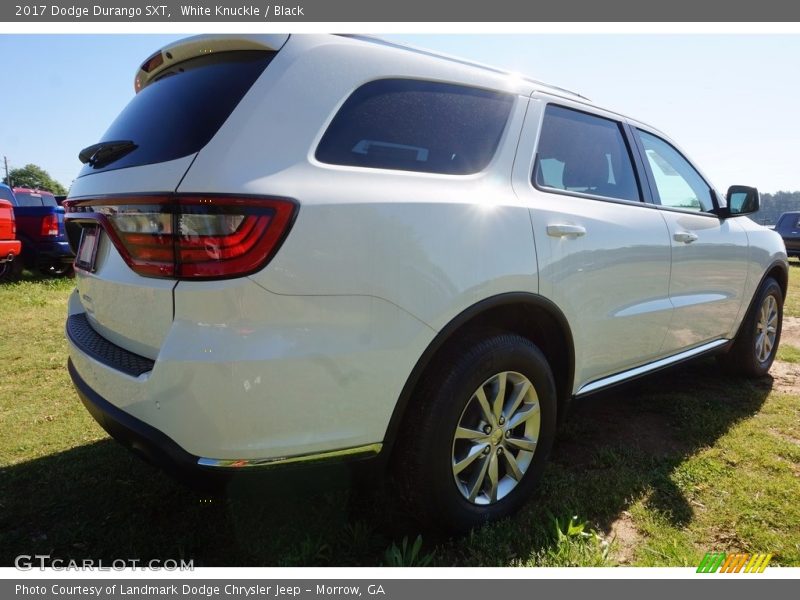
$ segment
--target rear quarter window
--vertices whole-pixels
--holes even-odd
[[[316,151],[316,159],[327,164],[459,175],[476,173],[487,166],[496,152],[513,104],[513,95],[457,85],[406,79],[385,79],[371,82],[360,87],[345,101],[323,136]]]

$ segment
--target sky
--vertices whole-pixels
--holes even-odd
[[[659,34],[655,35],[568,34],[488,35],[386,35],[387,39],[481,62],[577,91],[601,106],[646,122],[670,135],[721,191],[733,184],[754,185],[762,191],[800,190],[800,172],[797,147],[800,142],[800,79],[797,75],[800,56],[800,35]],[[95,142],[134,94],[133,79],[137,66],[157,49],[185,35],[1,35],[0,106],[0,160],[6,155],[10,169],[34,162],[46,170],[67,187],[81,167],[77,155],[82,148]]]

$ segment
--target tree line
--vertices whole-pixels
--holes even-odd
[[[67,195],[67,189],[59,182],[52,177],[47,171],[35,164],[28,164],[23,167],[10,170],[8,176],[3,178],[3,183],[16,187],[24,187],[49,191],[56,195]]]
[[[761,200],[760,211],[750,216],[753,220],[762,225],[774,225],[784,212],[795,211],[800,211],[800,191],[780,191],[773,194],[765,193],[761,193]]]

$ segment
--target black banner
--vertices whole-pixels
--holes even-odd
[[[288,0],[284,3],[239,0],[195,1],[152,0],[153,4],[138,3],[133,0],[66,0],[55,2],[16,2],[0,4],[0,22],[250,22],[516,22],[783,22],[800,20],[800,3],[777,0],[715,2],[691,0],[672,0],[668,2],[644,2],[640,0],[565,0],[558,2],[507,0],[480,2],[472,0],[440,0],[436,2],[409,0],[402,2],[378,2],[373,0]]]
[[[194,579],[183,580],[167,579],[112,580],[104,579],[71,579],[57,580],[47,579],[18,581],[8,580],[0,582],[0,598],[19,600],[194,600],[198,598],[209,600],[253,600],[282,599],[317,600],[332,598],[339,600],[367,599],[390,600],[457,597],[461,600],[485,600],[489,598],[594,598],[602,591],[601,598],[612,594],[618,598],[647,598],[651,600],[671,600],[675,598],[715,597],[724,597],[728,600],[752,597],[757,594],[763,597],[787,598],[794,597],[795,581],[756,577],[742,581],[741,577],[699,575],[696,579],[655,580],[639,579],[594,580],[584,579],[511,579],[513,569],[508,578],[497,580],[451,579],[447,580],[401,579],[254,580]]]

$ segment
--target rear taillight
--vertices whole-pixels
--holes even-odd
[[[10,210],[11,232],[11,239],[16,239],[16,225],[14,212],[12,207]]]
[[[55,214],[51,214],[44,217],[41,224],[41,237],[57,237],[59,234],[59,225],[58,216]]]
[[[296,207],[293,201],[280,199],[243,197],[193,196],[146,197],[99,199],[66,202],[67,220],[87,225],[98,221],[131,269],[143,276],[194,279],[229,278],[246,275],[262,268],[274,254],[292,222]]]

